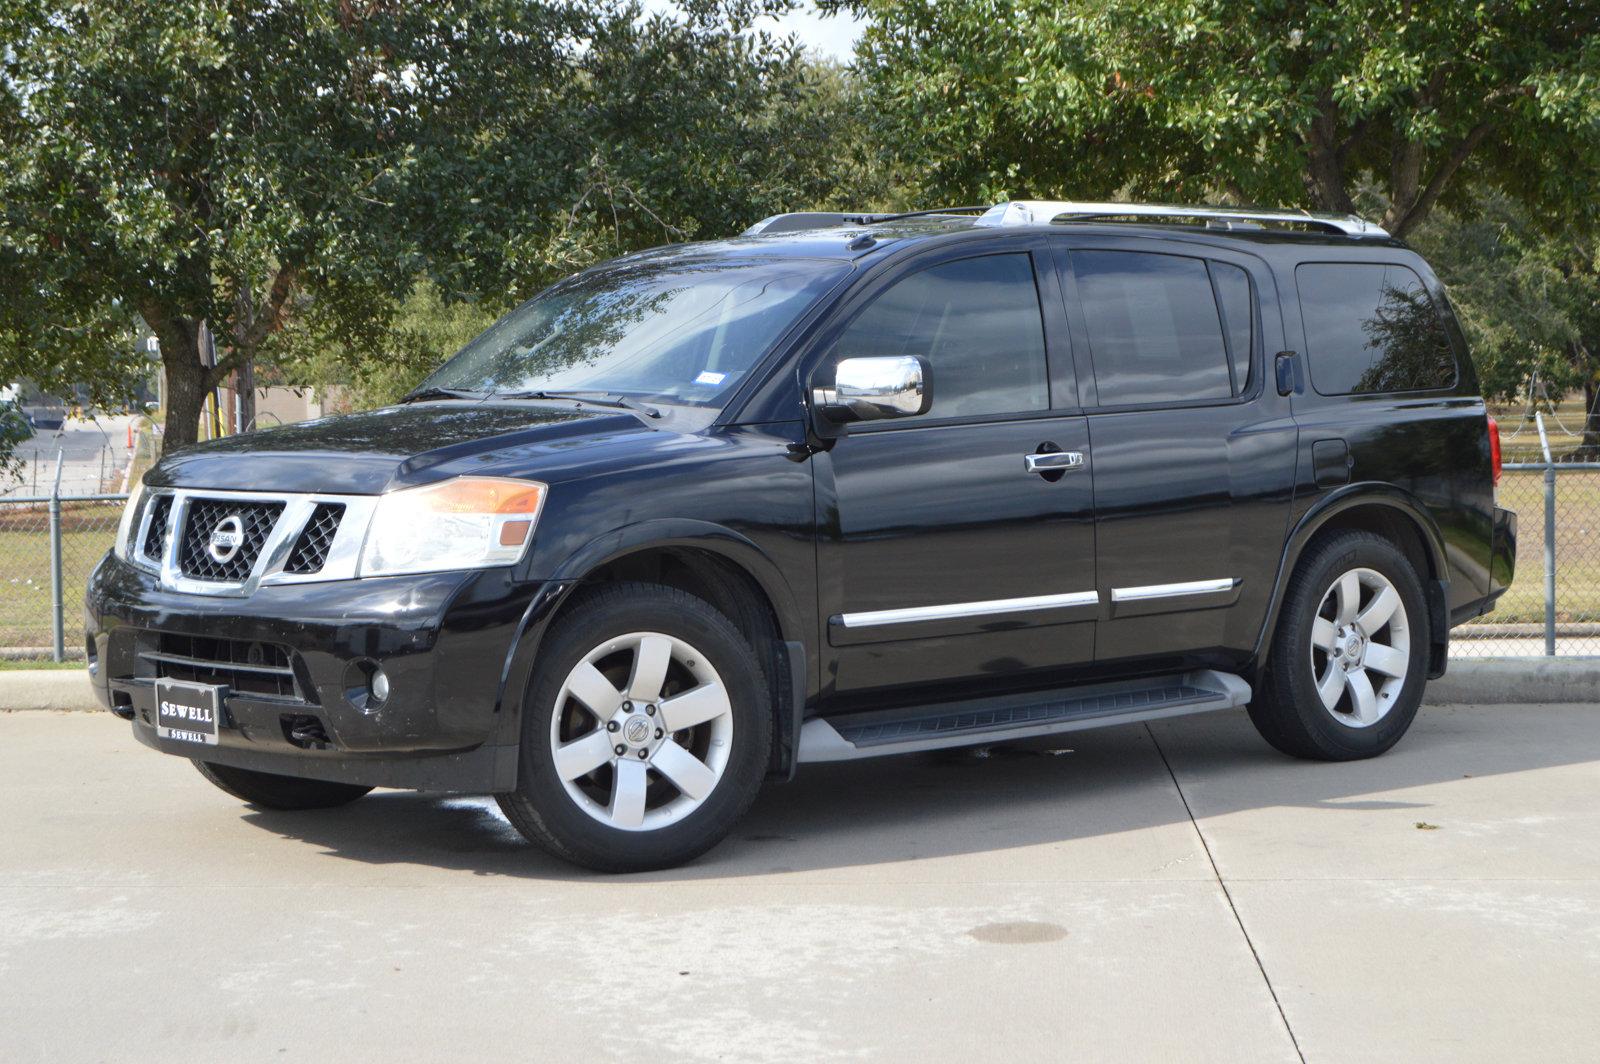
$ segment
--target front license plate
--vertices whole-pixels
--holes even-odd
[[[156,725],[159,738],[214,746],[218,741],[218,725],[224,687],[158,679],[156,683]]]

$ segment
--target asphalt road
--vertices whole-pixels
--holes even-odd
[[[127,431],[131,415],[108,415],[94,419],[68,419],[60,430],[42,430],[16,449],[24,464],[20,478],[0,483],[0,496],[49,495],[58,454],[62,457],[62,494],[98,494],[105,477],[113,480],[120,476],[128,458]],[[116,490],[114,484],[106,490]]]
[[[1345,766],[1296,763],[1268,751],[1239,713],[1077,734],[1062,749],[812,767],[794,784],[769,788],[732,840],[686,870],[614,879],[581,874],[527,849],[485,801],[380,792],[340,811],[283,815],[242,807],[204,782],[187,764],[137,747],[119,721],[102,714],[0,713],[0,771],[7,815],[0,855],[0,1061],[459,1061],[463,1060],[910,1061],[1542,1061],[1587,1059],[1600,1035],[1600,721],[1594,706],[1426,707],[1407,741],[1384,758]]]

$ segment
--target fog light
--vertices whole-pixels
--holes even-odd
[[[386,701],[390,691],[390,685],[386,674],[380,666],[374,666],[369,678],[369,684],[372,700],[379,703]]]

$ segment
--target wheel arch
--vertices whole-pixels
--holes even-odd
[[[1448,589],[1450,573],[1443,534],[1425,505],[1414,494],[1389,484],[1353,484],[1328,494],[1303,515],[1289,534],[1278,570],[1269,607],[1256,641],[1253,672],[1257,673],[1265,665],[1291,575],[1310,544],[1322,535],[1341,530],[1369,531],[1390,540],[1405,553],[1420,577],[1430,619],[1430,648],[1428,674],[1430,679],[1443,674],[1448,651],[1449,627]]]
[[[815,662],[814,632],[808,627],[789,583],[776,563],[749,538],[725,526],[685,518],[639,522],[593,538],[562,562],[529,604],[508,654],[496,710],[500,719],[499,742],[513,744],[519,739],[523,695],[530,683],[544,634],[560,619],[578,589],[600,583],[639,579],[681,589],[704,599],[724,614],[751,640],[768,680],[775,713],[772,774],[786,778],[793,774],[795,739],[814,684],[807,664]]]

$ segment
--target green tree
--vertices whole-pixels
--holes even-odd
[[[427,0],[422,3],[211,0],[82,4],[61,0],[0,0],[0,287],[0,356],[36,379],[95,381],[137,314],[159,337],[168,385],[168,444],[191,442],[208,389],[273,352],[295,313],[315,313],[316,331],[356,357],[382,356],[398,335],[391,327],[419,275],[447,302],[475,296],[494,310],[595,256],[692,235],[733,231],[779,200],[815,195],[825,166],[793,167],[778,186],[759,180],[773,159],[799,156],[773,110],[814,91],[809,69],[792,44],[750,31],[755,19],[789,0],[684,0],[675,14],[645,17],[636,3],[613,0]],[[201,358],[206,323],[215,337],[220,362],[206,367]]]
[[[932,189],[948,198],[989,200],[1020,191],[1085,199],[1117,195],[1195,200],[1225,194],[1244,202],[1350,211],[1363,174],[1382,186],[1385,227],[1402,236],[1468,185],[1488,185],[1550,214],[1594,216],[1593,178],[1600,170],[1600,6],[1593,0],[1483,0],[1326,0],[1303,3],[1262,0],[836,0],[871,19],[857,59],[881,106],[893,117],[900,151],[928,163]]]
[[[1468,336],[1485,394],[1507,400],[1523,397],[1535,377],[1552,398],[1581,389],[1586,401],[1582,447],[1589,454],[1600,450],[1600,241],[1592,231],[1569,228],[1552,233],[1536,223],[1527,210],[1503,194],[1480,190],[1457,210],[1437,210],[1412,238],[1450,288],[1451,299]]]

